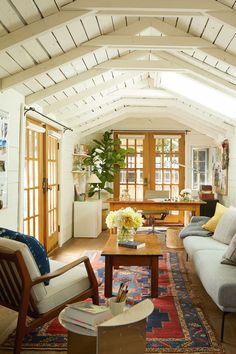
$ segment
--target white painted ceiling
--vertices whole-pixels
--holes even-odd
[[[236,117],[230,117],[213,109],[209,109],[195,100],[196,92],[192,92],[192,99],[162,85],[162,72],[178,73],[192,78],[221,91],[234,98],[236,103],[236,0],[230,0],[106,0],[0,0],[0,75],[2,92],[11,87],[22,93],[28,106],[39,105],[47,116],[51,114],[59,121],[86,135],[126,118],[143,115],[147,112],[157,119],[166,115],[211,137],[223,136],[236,125]]]

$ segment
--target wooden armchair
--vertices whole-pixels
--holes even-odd
[[[0,305],[16,310],[19,313],[17,322],[14,353],[19,354],[24,336],[34,329],[57,316],[67,303],[84,300],[91,297],[94,303],[98,304],[99,300],[98,293],[98,282],[90,263],[88,257],[83,257],[67,265],[54,261],[50,261],[51,272],[43,276],[40,275],[38,268],[28,248],[25,244],[12,240],[0,238]],[[51,280],[48,286],[43,285],[45,280]],[[32,320],[28,321],[27,316],[31,316]]]

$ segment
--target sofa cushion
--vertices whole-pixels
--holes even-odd
[[[214,216],[205,224],[201,227],[209,231],[214,232],[218,223],[220,219],[228,208],[219,203],[217,203],[215,212]]]
[[[189,256],[192,257],[193,253],[200,250],[218,250],[222,251],[222,255],[227,249],[227,245],[226,245],[215,240],[211,237],[190,236],[183,239],[183,243],[186,251]]]
[[[230,312],[236,312],[236,268],[225,264],[221,264],[222,256],[222,250],[199,250],[193,254],[193,260],[195,268],[200,279],[204,287],[207,292],[218,306],[222,310]]]
[[[219,221],[216,227],[215,231],[213,235],[213,238],[218,241],[229,245],[233,236],[236,232],[236,209],[232,208],[229,208],[222,216]]]
[[[37,308],[40,314],[44,313],[79,294],[88,289],[91,285],[84,264],[82,264],[75,267],[64,274],[51,280],[49,286],[45,287],[46,291],[46,296],[42,300],[37,303]],[[50,260],[50,266],[52,272],[64,266],[65,264],[58,262],[59,261]]]
[[[31,236],[25,235],[21,233],[11,230],[4,228],[0,228],[0,237],[4,237],[7,238],[24,243],[25,244],[29,247],[29,249],[32,254],[39,269],[41,275],[43,275],[50,272],[50,268],[49,261],[47,253],[45,249],[37,239]],[[47,281],[45,281],[45,285],[47,285],[50,283]]]
[[[224,255],[223,254],[223,259],[221,263],[224,264],[235,265],[236,267],[236,234],[235,234],[232,239]]]
[[[23,243],[13,240],[6,238],[0,237],[0,249],[4,248],[11,251],[20,251],[24,259],[26,265],[29,272],[30,277],[32,280],[38,277],[40,277],[41,273],[40,275],[39,269],[27,245]],[[34,286],[33,285],[32,292],[32,296],[36,301],[40,301],[46,294],[46,288],[43,283],[42,283]]]

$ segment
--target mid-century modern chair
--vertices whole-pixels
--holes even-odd
[[[151,222],[152,230],[148,233],[160,233],[155,231],[155,221],[158,220],[164,220],[169,213],[168,211],[163,209],[164,210],[142,210],[141,212],[143,217],[150,222]],[[145,190],[144,199],[161,199],[165,200],[169,198],[169,191]]]
[[[88,257],[83,257],[67,265],[65,265],[59,262],[50,260],[50,273],[41,276],[37,265],[27,245],[17,241],[4,238],[0,238],[0,305],[16,310],[19,314],[17,323],[14,353],[19,354],[24,336],[34,329],[57,316],[67,303],[84,300],[91,297],[94,303],[98,304],[99,300],[98,293],[98,282],[89,260]],[[44,284],[45,280],[50,280],[49,285]],[[27,316],[32,318],[31,322],[28,321]]]

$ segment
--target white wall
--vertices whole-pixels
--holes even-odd
[[[0,108],[8,112],[9,112],[9,116],[8,137],[9,141],[8,158],[8,205],[6,209],[0,209],[0,226],[16,230],[18,227],[18,205],[19,195],[18,191],[19,185],[18,183],[19,179],[19,147],[20,127],[20,123],[23,118],[23,111],[24,97],[20,94],[13,90],[8,90],[5,92],[0,94]]]
[[[59,242],[59,246],[60,246],[72,237],[73,229],[73,212],[74,190],[74,184],[72,170],[73,163],[73,159],[74,145],[79,143],[79,136],[69,131],[67,131],[63,136],[60,145],[60,150],[59,157],[60,155],[59,166],[59,179],[60,183],[59,204],[59,221],[60,227]]]

